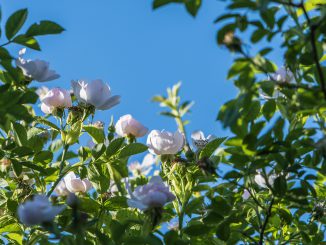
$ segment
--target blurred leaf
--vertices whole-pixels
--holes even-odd
[[[210,233],[211,229],[212,228],[208,226],[203,224],[195,224],[191,225],[188,225],[188,226],[184,228],[184,233],[185,233],[190,236],[202,236],[206,234]]]
[[[52,161],[53,157],[53,153],[49,151],[42,151],[40,152],[39,152],[34,156],[33,161],[35,163],[41,163],[42,165],[46,165],[50,163]]]

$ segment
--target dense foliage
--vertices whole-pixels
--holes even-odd
[[[179,95],[180,83],[168,89],[166,96],[158,95],[152,99],[165,109],[162,114],[176,121],[176,132],[153,130],[148,134],[146,145],[136,141],[148,133],[148,129],[129,114],[110,122],[93,122],[94,114],[118,105],[121,97],[111,95],[111,88],[101,80],[72,82],[72,92],[61,88],[31,87],[31,81],[49,82],[60,77],[44,60],[24,60],[25,48],[15,58],[8,50],[9,45],[21,45],[34,50],[41,50],[36,36],[61,33],[65,29],[52,21],[43,21],[31,25],[24,34],[21,30],[28,16],[27,9],[18,10],[3,22],[0,50],[0,105],[0,165],[0,236],[3,244],[270,244],[325,244],[326,162],[325,114],[326,110],[326,38],[326,2],[314,0],[302,1],[230,0],[226,13],[215,20],[218,27],[217,44],[234,54],[235,59],[227,76],[239,90],[237,97],[227,102],[220,108],[217,118],[231,132],[228,138],[205,136],[200,130],[187,136],[185,116],[193,105],[191,101],[182,101]],[[184,4],[189,14],[196,16],[201,4],[201,0],[154,0],[153,9],[172,3]],[[148,151],[142,163],[129,161],[129,157]],[[93,140],[88,144],[79,141],[82,134],[88,134]],[[270,58],[275,50],[285,54],[273,62]],[[36,115],[35,111],[38,98],[41,102],[42,115]],[[226,174],[221,175],[221,168]]]

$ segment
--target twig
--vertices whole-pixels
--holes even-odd
[[[259,245],[263,245],[264,240],[264,236],[265,230],[267,226],[269,219],[271,215],[272,205],[273,207],[274,201],[274,197],[273,197],[270,204],[267,212],[266,217],[261,229],[260,234]]]
[[[66,173],[63,172],[64,165],[66,153],[67,153],[69,146],[70,145],[65,145],[63,149],[62,157],[61,159],[59,172],[59,176],[57,180],[56,180],[51,188],[47,194],[48,197],[50,197],[50,196],[54,190]]]
[[[321,85],[324,96],[326,100],[326,91],[325,80],[321,66],[319,62],[317,49],[316,44],[315,32],[317,28],[317,26],[312,23],[304,5],[304,2],[302,1],[301,0],[300,7],[303,11],[304,15],[309,26],[310,32],[310,40],[312,48],[314,61],[315,61],[316,66],[320,80]]]
[[[240,230],[239,229],[239,233],[240,233],[244,236],[250,240],[255,244],[258,244],[258,242],[253,238],[248,235],[244,232]]]

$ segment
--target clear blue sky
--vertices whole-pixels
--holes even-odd
[[[107,125],[112,114],[117,118],[125,114],[129,113],[151,129],[158,129],[175,130],[176,126],[171,119],[158,115],[159,108],[158,104],[149,102],[152,96],[159,93],[165,93],[165,89],[180,80],[183,82],[182,91],[183,100],[194,100],[195,104],[190,117],[191,123],[188,127],[188,132],[201,128],[205,133],[220,136],[228,135],[215,120],[219,107],[228,100],[234,97],[236,92],[231,82],[226,80],[227,71],[232,61],[232,56],[228,51],[216,45],[215,39],[217,27],[213,25],[213,20],[224,11],[224,2],[212,0],[203,1],[203,6],[195,19],[190,16],[181,5],[172,5],[153,11],[151,7],[152,1],[118,0],[58,0],[54,1],[48,0],[10,0],[2,1],[3,19],[7,18],[9,14],[18,9],[27,7],[29,11],[29,17],[25,28],[34,22],[46,19],[54,21],[62,25],[66,30],[63,34],[38,38],[43,52],[28,50],[26,58],[39,58],[49,61],[52,67],[61,75],[60,79],[43,84],[49,87],[59,86],[69,88],[71,80],[81,78],[92,79],[101,78],[109,83],[114,94],[122,95],[122,103],[111,110],[98,113],[96,118],[104,121]],[[19,47],[11,49],[13,53],[18,51]]]

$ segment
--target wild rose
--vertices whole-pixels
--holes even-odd
[[[120,118],[117,122],[115,126],[116,132],[119,136],[124,137],[130,135],[134,136],[135,137],[143,137],[148,131],[148,129],[135,119],[129,114],[128,114],[121,117]]]
[[[215,138],[215,136],[209,135],[206,137],[202,131],[194,131],[191,135],[191,137],[193,144],[197,149],[201,149],[203,148],[211,141]]]
[[[54,80],[60,77],[54,70],[50,70],[49,67],[49,63],[45,61],[36,59],[37,60],[26,60],[21,57],[26,53],[26,48],[25,48],[21,50],[20,49],[18,58],[16,61],[16,65],[22,70],[24,75],[30,78],[39,82],[44,82]]]
[[[173,201],[175,197],[169,190],[169,189],[163,182],[160,176],[153,176],[149,182],[145,185],[136,187],[136,189],[132,193],[129,186],[127,183],[127,187],[131,198],[127,200],[129,207],[133,207],[142,210],[147,210],[151,208],[162,207],[167,203]]]
[[[245,200],[249,199],[250,196],[250,192],[246,189],[244,189],[242,196],[243,199]]]
[[[40,224],[44,222],[51,222],[55,217],[57,215],[64,210],[65,207],[61,205],[62,206],[52,206],[52,205],[46,196],[41,195],[38,195],[34,196],[33,200],[26,201],[25,203],[19,205],[18,210],[19,221],[27,226],[31,226]]]
[[[143,160],[141,164],[137,161],[130,163],[129,168],[130,172],[134,175],[133,176],[145,175],[144,176],[148,175],[153,168],[153,164],[155,163],[156,159],[153,155],[149,153],[148,155],[147,153]]]
[[[91,105],[95,107],[96,109],[101,110],[107,110],[120,103],[120,96],[111,96],[111,90],[108,84],[105,83],[101,80],[94,80],[88,83],[84,81],[80,80],[82,81],[72,81],[72,86],[75,97],[76,96],[77,100],[83,103]]]
[[[158,155],[171,155],[175,154],[180,151],[183,147],[185,142],[183,134],[181,134],[178,130],[174,133],[162,130],[163,131],[156,130],[152,130],[148,136],[147,141],[147,146],[149,147],[149,151],[153,154]]]
[[[60,181],[59,183],[56,187],[54,191],[60,196],[67,196],[71,193],[67,188],[64,180]]]
[[[274,73],[270,75],[271,79],[271,80],[279,82],[288,83],[289,83],[294,79],[294,75],[293,74],[288,68],[282,67],[281,67]]]
[[[38,95],[40,100],[46,96],[49,91],[49,88],[45,86],[43,86],[39,87],[36,91],[37,96]]]
[[[259,172],[255,177],[254,179],[257,184],[263,188],[267,188],[268,187],[266,183],[266,181],[263,175]],[[277,177],[277,175],[275,174],[271,174],[268,178],[268,184],[271,186],[273,186],[274,182]]]
[[[49,90],[47,94],[41,99],[42,104],[41,105],[41,109],[43,112],[47,114],[52,113],[54,109],[59,108],[68,108],[72,106],[72,102],[70,94],[67,90],[60,88],[56,88]]]
[[[85,193],[85,192],[89,191],[92,187],[92,185],[88,179],[84,179],[82,180],[76,176],[73,172],[69,172],[64,178],[64,182],[68,191],[72,193],[81,192]]]

